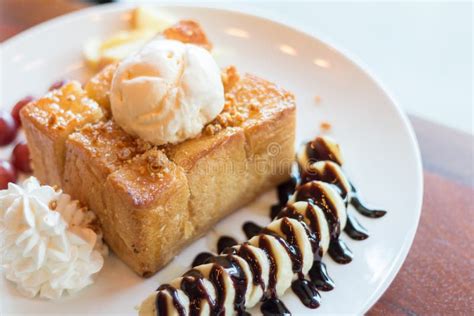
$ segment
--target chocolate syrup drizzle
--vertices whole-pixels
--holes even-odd
[[[252,222],[245,222],[242,228],[248,239],[259,235],[258,247],[264,251],[268,259],[270,273],[266,291],[262,275],[262,268],[249,243],[244,243],[237,247],[237,240],[228,236],[222,236],[217,243],[217,248],[220,255],[205,252],[198,255],[193,262],[192,267],[208,263],[213,264],[207,279],[214,285],[216,295],[215,300],[208,294],[204,286],[202,273],[198,270],[193,269],[184,274],[181,283],[181,289],[188,297],[190,301],[189,315],[199,315],[202,300],[207,301],[212,315],[222,315],[226,312],[224,302],[226,295],[224,274],[229,275],[236,293],[233,304],[234,312],[239,315],[249,315],[245,310],[245,298],[246,284],[251,281],[254,285],[262,287],[261,311],[265,315],[291,315],[290,311],[277,296],[276,290],[278,265],[270,239],[275,239],[285,250],[292,263],[292,269],[298,278],[290,284],[293,291],[305,306],[312,308],[319,308],[321,296],[318,291],[329,291],[335,288],[334,282],[328,275],[325,264],[321,260],[323,251],[319,246],[321,238],[320,224],[316,215],[312,210],[313,205],[318,206],[323,211],[329,227],[330,239],[328,253],[337,263],[349,263],[354,255],[340,237],[341,225],[334,203],[318,183],[324,182],[331,185],[340,195],[346,207],[347,220],[344,230],[351,239],[360,240],[368,238],[368,232],[357,220],[353,213],[347,210],[349,203],[361,214],[368,217],[377,218],[385,215],[387,211],[370,208],[363,203],[353,184],[348,181],[341,168],[340,155],[332,150],[338,146],[331,146],[326,138],[318,137],[306,145],[305,149],[310,165],[321,161],[320,168],[312,172],[300,166],[299,171],[292,174],[291,179],[277,187],[278,203],[272,206],[270,217],[274,219],[281,219],[280,226],[281,235],[268,228],[264,228]],[[297,220],[305,230],[314,255],[314,261],[308,273],[309,281],[302,273],[303,257],[296,238],[296,233],[290,219]],[[179,315],[185,315],[185,310],[180,301],[176,289],[167,283],[159,287],[155,303],[158,315],[169,315],[163,290],[168,292]],[[306,201],[309,205],[303,215],[288,202],[293,195],[293,201]],[[248,280],[236,256],[247,262],[253,276],[253,280]],[[305,218],[309,221],[307,226]]]
[[[255,236],[259,234],[263,228],[259,225],[250,221],[248,221],[243,224],[242,228],[248,240]]]
[[[237,245],[238,243],[235,239],[229,236],[224,236],[220,237],[217,243],[217,251],[218,253],[222,253],[224,250],[224,249]]]

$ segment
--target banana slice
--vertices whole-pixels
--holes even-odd
[[[162,32],[166,28],[170,26],[174,23],[173,19],[165,14],[164,14],[153,8],[145,6],[141,6],[132,10],[131,15],[130,25],[132,29],[150,29],[154,30],[158,32]]]
[[[173,24],[174,20],[170,17],[163,14],[152,8],[144,7],[137,7],[131,11],[130,30],[123,30],[116,33],[105,39],[94,38],[86,42],[83,49],[83,55],[88,66],[95,70],[100,69],[109,64],[118,62],[129,55],[137,51],[155,36]]]

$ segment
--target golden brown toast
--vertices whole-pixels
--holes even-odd
[[[216,119],[207,126],[201,136],[167,148],[168,157],[178,165],[183,168],[187,175],[190,191],[190,208],[191,216],[203,221],[196,220],[194,224],[198,234],[204,232],[222,217],[253,200],[261,192],[285,180],[289,175],[293,159],[295,123],[295,107],[294,98],[291,94],[269,82],[250,75],[240,78],[233,66],[224,71],[223,78],[225,83],[226,101],[225,109]]]
[[[106,66],[86,83],[84,88],[89,96],[97,102],[102,108],[107,117],[110,117],[111,114],[109,96],[110,92],[110,88],[113,76],[119,64],[111,64]]]
[[[111,116],[110,109],[109,94],[112,77],[117,65],[113,64],[107,66],[87,82],[83,90],[78,82],[71,82],[33,102],[22,111],[21,115],[26,136],[31,151],[32,163],[36,175],[41,182],[53,185],[62,185],[61,181],[64,162],[64,143],[66,139],[72,132],[90,122],[95,122],[102,118],[107,118]],[[199,24],[193,21],[183,20],[165,30],[162,35],[167,38],[179,40],[208,48],[212,46]]]
[[[66,84],[62,87],[47,94],[43,97],[30,103],[21,110],[21,118],[32,159],[32,167],[37,178],[43,183],[47,183],[51,185],[61,185],[62,174],[64,165],[65,149],[64,144],[67,136],[77,128],[90,122],[94,122],[102,118],[103,112],[96,102],[88,97],[86,93],[81,87],[80,83],[73,81]]]
[[[183,20],[164,30],[163,34],[165,38],[180,41],[184,43],[189,43],[197,45],[202,47],[208,50],[212,50],[212,45],[207,38],[205,33],[197,22],[190,20]]]
[[[189,190],[184,172],[167,158],[162,151],[128,135],[112,121],[88,125],[70,136],[66,144],[67,148],[64,178],[64,190],[87,205],[95,211],[101,223],[106,241],[119,257],[138,273],[145,276],[150,275],[169,261],[189,238],[194,229],[189,225],[189,215],[188,208]]]
[[[105,240],[118,256],[140,275],[150,276],[164,266],[186,245],[199,237],[218,221],[231,212],[253,200],[258,194],[288,178],[294,154],[295,122],[295,101],[291,94],[269,82],[251,75],[240,76],[232,66],[223,72],[226,103],[224,109],[215,120],[206,126],[200,136],[175,145],[157,147],[128,135],[110,118],[108,92],[115,65],[113,65],[104,69],[88,82],[85,89],[89,97],[95,100],[93,108],[101,114],[79,121],[70,120],[59,137],[53,137],[56,133],[54,126],[43,124],[36,128],[36,115],[30,115],[41,110],[44,101],[37,101],[37,105],[29,105],[22,115],[35,167],[35,173],[44,182],[50,184],[62,184],[64,190],[87,205],[96,212],[102,226]],[[204,33],[183,32],[186,28],[182,26],[170,30],[168,36],[183,40],[180,36],[187,34],[195,41],[208,43]],[[70,110],[72,116],[83,116],[81,106]],[[45,143],[42,139],[48,139],[47,150],[39,150]],[[76,87],[81,96],[86,92]],[[55,110],[47,108],[41,111],[47,112]],[[197,27],[192,23],[185,27]]]
[[[185,245],[199,237],[224,216],[253,200],[261,192],[283,181],[288,177],[294,153],[295,108],[293,95],[266,81],[250,75],[240,78],[233,67],[224,72],[223,78],[226,82],[226,105],[224,111],[206,127],[200,136],[175,145],[169,145],[156,148],[128,135],[112,121],[90,124],[70,136],[67,142],[66,165],[64,175],[64,190],[89,205],[97,214],[103,226],[105,239],[116,253],[140,275],[151,275],[167,263]],[[151,176],[152,170],[143,161],[152,150],[161,154],[165,171],[164,178]]]

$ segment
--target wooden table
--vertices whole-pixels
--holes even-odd
[[[474,190],[473,151],[474,137],[410,115],[418,139],[422,155],[424,168],[424,201],[420,224],[411,250],[401,270],[387,291],[367,314],[371,315],[474,315],[474,212],[473,204]],[[84,7],[84,3],[77,1],[51,0],[1,0],[0,5],[0,42],[35,24],[61,14]]]

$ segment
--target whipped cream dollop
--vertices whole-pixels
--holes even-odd
[[[122,128],[129,133],[157,145],[180,142],[198,135],[204,126],[211,121],[222,111],[224,104],[224,90],[219,68],[210,53],[201,47],[191,44],[186,44],[175,40],[157,39],[148,43],[137,53],[130,56],[122,61],[113,77],[110,98],[113,117]]]
[[[72,200],[70,196],[49,186],[42,186],[35,177],[30,177],[20,185],[9,183],[8,189],[0,191],[0,263],[7,279],[15,283],[19,291],[26,296],[33,297],[38,295],[43,298],[54,299],[61,297],[65,292],[72,293],[80,290],[93,282],[93,275],[102,269],[104,261],[103,257],[107,255],[108,249],[102,241],[102,234],[97,227],[95,215],[90,211],[81,207],[78,201]]]

